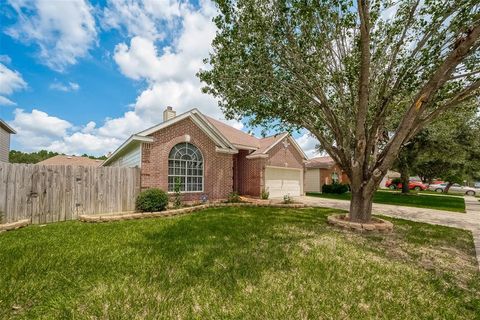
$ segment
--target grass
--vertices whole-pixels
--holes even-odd
[[[375,203],[396,205],[412,207],[426,208],[449,211],[460,212],[465,213],[465,203],[463,197],[447,196],[439,196],[424,194],[420,195],[412,193],[413,194],[402,194],[399,192],[377,191],[374,196],[373,202]],[[308,196],[312,196],[333,199],[346,200],[350,200],[351,196],[351,193],[337,194],[307,193]]]
[[[149,319],[166,318],[189,319],[354,319],[389,318],[402,319],[477,318],[480,313],[480,277],[477,270],[471,233],[462,230],[391,219],[395,225],[394,233],[365,235],[333,228],[326,224],[326,216],[339,211],[331,209],[216,208],[181,217],[94,224],[71,222],[29,227],[0,235],[0,319],[59,319]]]

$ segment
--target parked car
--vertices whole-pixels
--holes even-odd
[[[420,181],[416,180],[410,180],[409,183],[409,189],[417,191],[424,190],[428,189],[428,186],[424,184]],[[398,189],[402,189],[402,183],[398,183],[396,184],[390,179],[386,182],[385,186],[388,188],[393,190]]]
[[[480,189],[480,182],[475,182],[474,184],[474,188]]]
[[[462,186],[458,184],[453,184],[450,188],[448,192],[449,193],[450,193],[475,196],[477,192],[477,190],[473,188],[465,186]],[[442,184],[434,185],[430,185],[429,189],[440,193],[445,192],[445,189],[447,185],[448,184],[444,183]]]
[[[444,181],[436,179],[434,179],[430,184],[431,185],[435,185],[442,184],[446,183]]]

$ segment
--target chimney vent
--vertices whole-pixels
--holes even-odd
[[[169,120],[175,117],[176,115],[176,110],[175,112],[171,106],[169,106],[164,110],[163,115],[163,120],[164,122]]]

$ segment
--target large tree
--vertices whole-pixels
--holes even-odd
[[[382,179],[397,157],[401,147],[424,127],[444,112],[477,95],[480,87],[480,40],[480,11],[478,0],[404,0],[400,1],[296,0],[216,0],[220,13],[214,20],[218,28],[211,55],[206,61],[211,67],[198,73],[206,85],[205,90],[219,98],[220,104],[227,116],[232,118],[247,117],[253,125],[276,126],[308,129],[320,142],[329,155],[343,167],[351,182],[352,197],[349,215],[351,220],[365,222],[370,220],[373,194]],[[385,128],[394,113],[402,115],[398,126],[385,137]]]

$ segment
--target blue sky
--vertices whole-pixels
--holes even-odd
[[[202,59],[208,55],[211,41],[215,34],[215,25],[210,21],[217,12],[215,7],[210,1],[190,2],[167,0],[147,0],[139,1],[117,0],[97,1],[75,0],[51,0],[37,1],[15,0],[0,0],[0,118],[4,119],[19,132],[12,139],[12,148],[25,151],[44,149],[70,154],[87,154],[101,155],[113,150],[129,135],[161,121],[162,111],[168,104],[180,113],[196,107],[206,114],[224,121],[223,116],[214,98],[201,93],[201,84],[194,74],[203,66]],[[316,142],[305,134],[299,134],[295,136],[308,155],[313,155]],[[232,125],[243,130],[247,130],[241,122],[227,121]]]

